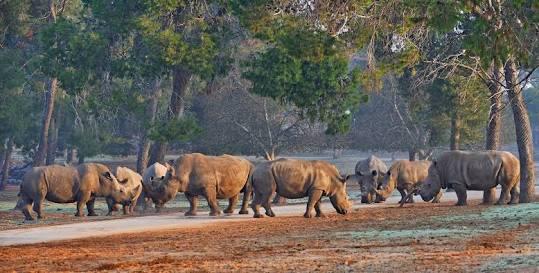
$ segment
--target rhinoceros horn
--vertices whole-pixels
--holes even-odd
[[[407,194],[401,201],[399,207],[403,207],[406,202],[412,198],[413,198],[413,195],[417,193],[419,190],[419,188],[416,188],[414,189]]]

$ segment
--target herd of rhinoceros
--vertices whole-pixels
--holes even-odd
[[[132,213],[137,204],[145,209],[153,201],[157,212],[179,192],[183,192],[190,203],[190,209],[184,215],[196,215],[199,195],[205,197],[210,208],[210,216],[222,214],[217,199],[229,199],[229,204],[224,213],[232,213],[241,193],[243,198],[240,214],[248,214],[249,198],[253,196],[251,206],[256,219],[264,216],[259,212],[261,205],[265,210],[265,214],[271,217],[275,216],[270,204],[271,196],[276,193],[289,199],[309,197],[304,217],[323,216],[320,206],[321,198],[327,196],[338,213],[346,214],[351,206],[345,186],[351,182],[360,183],[362,203],[382,202],[396,189],[401,193],[401,204],[413,201],[412,194],[419,194],[424,201],[439,202],[441,195],[441,189],[450,187],[455,190],[458,200],[457,205],[466,205],[466,190],[486,191],[501,184],[501,193],[497,204],[506,204],[510,194],[510,204],[518,203],[520,171],[518,159],[509,152],[495,151],[470,152],[460,151],[450,151],[442,154],[434,161],[414,161],[396,160],[389,169],[381,160],[373,156],[357,163],[354,174],[341,175],[335,166],[325,161],[315,160],[280,159],[255,165],[243,158],[228,155],[210,156],[197,153],[183,155],[169,165],[156,163],[146,169],[142,176],[128,168],[118,167],[113,174],[104,164],[88,163],[73,167],[56,165],[33,168],[25,174],[20,189],[17,207],[21,209],[26,219],[31,221],[30,206],[37,213],[38,219],[43,217],[42,207],[45,199],[57,203],[77,203],[76,216],[84,216],[83,207],[87,206],[88,216],[95,216],[94,205],[95,197],[105,197],[109,208],[109,214],[122,205],[124,214]]]

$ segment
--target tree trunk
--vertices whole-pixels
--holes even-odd
[[[451,120],[451,124],[450,145],[450,150],[459,150],[460,148],[460,139],[461,121],[460,114],[456,111],[452,114]]]
[[[78,164],[83,164],[85,161],[85,155],[81,154],[82,153],[77,153],[78,160]]]
[[[488,86],[490,93],[490,103],[491,103],[486,131],[486,141],[485,150],[498,150],[501,145],[502,105],[502,97],[503,89],[501,83],[503,79],[503,67],[493,63],[491,67],[492,71],[492,79],[489,83]],[[496,198],[496,191],[494,187],[492,189],[484,191],[483,196],[483,204],[490,204],[494,202]]]
[[[5,184],[6,186],[9,176],[9,172],[11,157],[13,150],[14,145],[14,141],[13,137],[10,137],[8,141],[8,142],[4,156],[4,159],[2,169],[2,176],[0,182],[0,191],[5,189]]]
[[[33,166],[40,166],[45,163],[45,159],[47,152],[47,148],[49,131],[52,115],[54,110],[54,106],[55,96],[57,88],[57,79],[52,77],[49,81],[49,86],[48,90],[45,94],[45,109],[43,115],[39,146],[34,158]]]
[[[150,140],[147,135],[147,131],[143,132],[139,146],[137,157],[137,172],[142,174],[148,164],[149,158],[149,154],[151,145]],[[146,108],[146,116],[148,119],[150,124],[153,124],[155,120],[157,112],[158,101],[161,93],[160,86],[160,81],[156,80],[154,87],[150,96],[149,101]]]
[[[499,66],[493,65],[493,70],[492,74],[493,80],[491,80],[489,84],[490,96],[490,102],[491,104],[489,114],[489,118],[487,126],[486,135],[486,150],[497,150],[501,145],[501,136],[502,114],[501,112],[502,108],[502,97],[503,89],[500,83],[503,79],[503,67]]]
[[[58,124],[57,117],[53,117],[51,121],[49,129],[50,133],[51,133],[49,139],[47,146],[47,150],[46,165],[51,165],[55,163],[56,153],[57,148],[58,130]]]
[[[76,157],[76,150],[73,148],[69,148],[68,151],[66,158],[66,163],[71,164],[73,163]]]
[[[187,91],[188,84],[192,74],[188,71],[180,67],[175,67],[172,72],[173,76],[173,88],[170,101],[168,112],[167,119],[170,120],[183,117],[184,113],[185,103],[185,99]],[[164,162],[167,146],[166,142],[157,141],[152,145],[150,158],[147,165],[150,165],[156,162]]]
[[[145,136],[143,136],[140,141],[137,156],[137,172],[141,174],[143,173],[146,168],[148,164],[149,157],[149,153],[151,145],[150,140]]]
[[[269,161],[277,159],[276,158],[275,148],[273,148],[269,151],[264,151],[264,158]]]
[[[534,158],[532,134],[528,111],[523,96],[521,87],[519,81],[517,65],[514,59],[510,59],[506,64],[505,69],[505,75],[508,97],[511,103],[514,119],[517,143],[519,154],[521,172],[520,185],[520,203],[526,203],[531,202],[534,197],[535,189],[535,173]]]
[[[418,150],[414,148],[413,148],[408,151],[409,153],[409,161],[416,161],[418,157]]]
[[[1,147],[0,149],[2,149],[0,152],[0,166],[4,166],[3,165],[5,154],[5,150],[3,148],[5,147]]]

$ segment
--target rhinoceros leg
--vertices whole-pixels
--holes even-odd
[[[401,195],[401,201],[400,199],[399,203],[402,203],[404,199],[406,196],[406,191],[405,193],[404,189],[398,189],[398,190]]]
[[[502,187],[499,199],[498,200],[496,203],[496,205],[502,205],[507,204],[507,201],[509,197],[509,193],[510,193],[506,186],[502,185]]]
[[[129,205],[124,205],[126,204],[122,205],[123,213],[123,215],[128,215],[130,210],[129,207]]]
[[[254,195],[253,202],[252,200],[251,207],[254,213],[254,218],[262,218],[265,216],[261,214],[260,213],[260,207],[262,202],[262,198],[261,193],[257,192]]]
[[[97,215],[94,208],[95,202],[95,198],[93,198],[87,201],[86,205],[88,213],[88,216],[98,216],[98,213]]]
[[[229,199],[229,203],[228,207],[224,210],[224,213],[228,213],[230,214],[234,212],[234,209],[236,205],[239,198],[239,192],[238,194],[230,198]]]
[[[248,210],[249,199],[251,199],[252,193],[252,188],[250,185],[250,183],[247,183],[247,184],[244,188],[242,204],[242,206],[239,212],[239,214],[247,214],[249,213]]]
[[[307,205],[306,211],[304,215],[305,218],[312,218],[313,216],[312,212],[316,203],[319,202],[323,194],[323,191],[321,190],[311,190],[309,195],[309,199]]]
[[[519,197],[520,193],[519,186],[518,184],[516,185],[514,185],[510,192],[511,194],[511,198],[509,204],[515,204],[519,203]]]
[[[314,206],[316,213],[316,217],[325,217],[324,213],[322,212],[320,207],[321,203],[321,197],[318,201]]]
[[[77,201],[77,211],[75,215],[75,216],[80,217],[84,217],[84,215],[83,208],[90,199],[90,193],[88,192],[81,192],[80,194],[79,192],[79,197]]]
[[[25,217],[25,220],[31,221],[35,219],[30,215],[30,207],[32,206],[33,200],[23,195],[22,198],[23,204],[21,210]]]
[[[106,216],[111,216],[113,215],[114,201],[110,198],[106,198],[106,202],[108,207],[108,214],[107,212]]]
[[[467,204],[467,191],[465,186],[453,184],[453,189],[454,189],[457,196],[458,202],[457,200],[456,206],[466,206]]]
[[[190,209],[185,214],[185,216],[196,216],[197,214],[198,198],[196,195],[188,194],[190,193],[185,193],[185,195],[188,200],[190,204]]]
[[[210,212],[209,215],[212,216],[218,216],[221,214],[221,210],[219,206],[217,201],[216,190],[214,189],[206,189],[205,192],[205,196],[207,200],[208,204],[210,208]]]
[[[270,199],[272,198],[268,198],[268,200],[263,200],[263,205],[265,209],[265,214],[270,217],[275,217],[275,213],[273,211],[271,207],[271,204]]]
[[[34,200],[33,206],[33,210],[37,213],[37,218],[40,219],[44,218],[44,216],[42,214],[42,209],[44,200],[40,198],[41,199],[38,199]]]

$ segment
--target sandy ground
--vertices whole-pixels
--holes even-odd
[[[202,226],[181,228],[38,244],[0,247],[0,272],[57,271],[169,272],[400,272],[536,272],[539,268],[539,203],[523,204],[516,206],[480,206],[477,201],[466,207],[456,207],[449,203],[435,204],[418,203],[404,208],[388,207],[373,207],[359,209],[345,216],[330,214],[324,218],[305,219],[300,216],[285,216],[234,222],[216,222]]]
[[[158,216],[138,217],[18,230],[4,231],[0,234],[53,230],[52,234],[69,235],[65,228],[71,229],[79,237],[113,234],[117,228],[121,234],[104,237],[92,237],[36,244],[0,247],[0,272],[102,271],[123,272],[241,272],[245,271],[264,272],[397,272],[539,272],[539,203],[510,206],[484,206],[473,200],[468,207],[455,207],[452,201],[440,204],[418,203],[398,208],[393,199],[382,205],[357,205],[353,212],[344,216],[330,213],[324,218],[305,219],[301,217],[304,205],[293,205],[276,208],[277,218],[253,219],[249,217],[231,216],[215,219],[205,216],[186,218],[177,213]],[[129,225],[143,226],[146,231],[135,232]],[[454,200],[454,193],[447,193],[443,200]],[[471,192],[471,199],[477,199],[481,194]],[[331,208],[326,204],[324,211],[331,212]],[[33,233],[42,240],[43,234]]]

